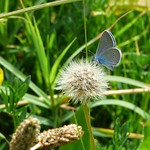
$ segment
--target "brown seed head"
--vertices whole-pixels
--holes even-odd
[[[77,126],[76,124],[69,124],[71,125],[66,125],[62,127],[53,129],[49,129],[48,131],[45,131],[40,134],[38,138],[39,143],[41,143],[43,149],[44,148],[52,148],[67,144],[72,142],[76,140],[79,140],[80,138],[84,133],[81,126]]]
[[[10,143],[10,150],[29,150],[32,145],[33,147],[35,140],[36,142],[36,139],[40,132],[40,128],[39,121],[35,118],[30,117],[26,119],[18,126],[18,127],[12,137],[12,139]]]

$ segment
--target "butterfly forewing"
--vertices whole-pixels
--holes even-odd
[[[103,33],[99,43],[98,46],[96,53],[96,55],[99,55],[103,53],[104,52],[106,52],[104,51],[108,49],[116,46],[116,42],[114,37],[110,31],[106,30],[103,32]]]

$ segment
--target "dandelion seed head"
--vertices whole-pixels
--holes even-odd
[[[102,68],[101,68],[91,61],[87,61],[82,59],[83,60],[80,60],[72,61],[69,66],[66,67],[61,73],[60,79],[58,81],[58,85],[57,89],[62,90],[63,93],[68,96],[71,97],[73,102],[76,103],[80,102],[81,103],[85,104],[90,99],[97,99],[103,96],[108,86],[108,84],[106,80],[104,79],[105,73]]]

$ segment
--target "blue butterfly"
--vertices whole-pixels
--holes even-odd
[[[104,65],[111,70],[113,70],[115,66],[119,65],[121,58],[122,54],[120,50],[119,49],[114,46],[116,46],[116,42],[114,37],[112,33],[110,31],[106,30],[103,33],[99,43],[96,51],[96,55],[94,57],[95,61],[99,63],[99,64],[103,64]]]

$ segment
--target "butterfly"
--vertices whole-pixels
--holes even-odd
[[[100,64],[104,65],[108,68],[113,71],[115,66],[118,66],[120,62],[122,54],[120,50],[121,49],[116,48],[116,43],[115,39],[113,35],[110,31],[106,30],[103,33],[98,45],[96,52],[96,55],[94,56],[94,60]]]

